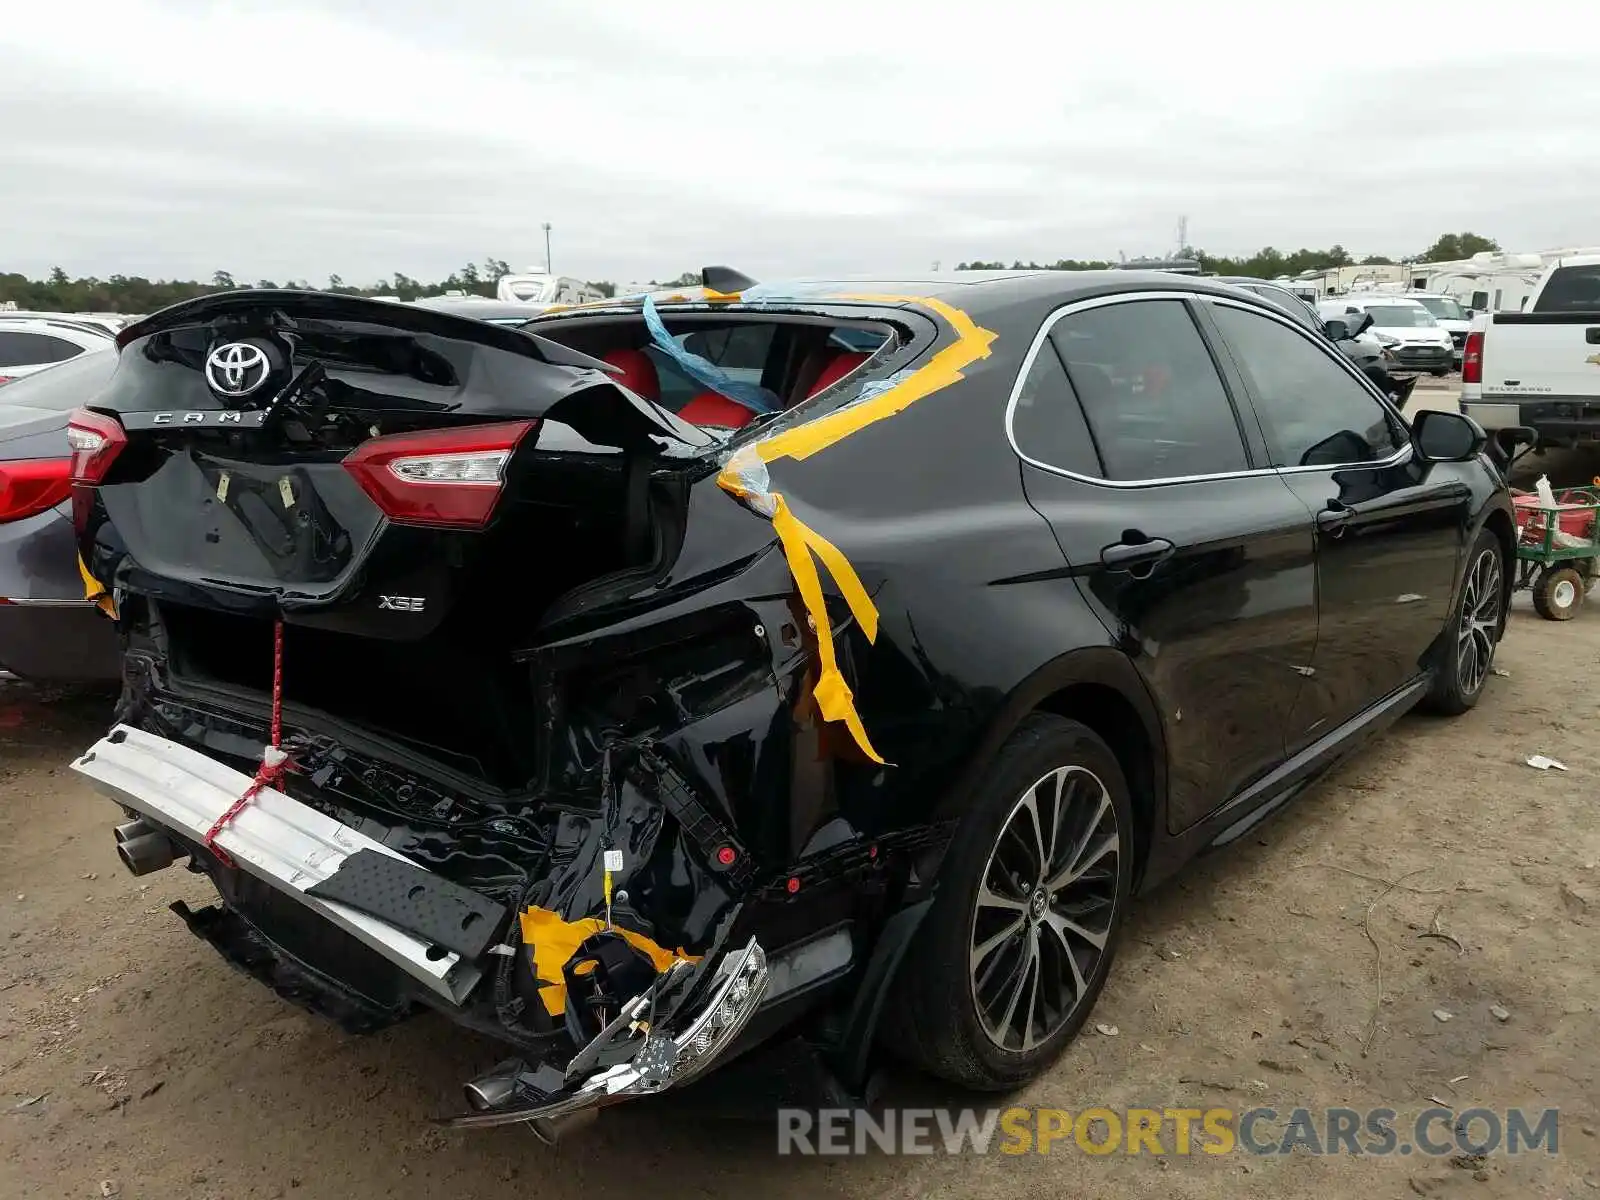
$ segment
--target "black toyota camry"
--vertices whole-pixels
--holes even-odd
[[[749,1049],[793,1046],[853,1087],[883,1047],[956,1084],[1002,1090],[1040,1074],[1081,1027],[1106,979],[1130,901],[1204,849],[1236,840],[1337,760],[1418,703],[1451,715],[1479,702],[1506,619],[1513,526],[1500,460],[1470,419],[1429,411],[1408,424],[1331,343],[1259,297],[1201,279],[1117,271],[761,284],[713,267],[698,288],[571,309],[510,329],[421,308],[314,293],[236,291],[171,307],[124,330],[110,388],[72,422],[79,544],[90,597],[110,601],[126,650],[117,725],[74,766],[124,808],[117,851],[136,874],[186,861],[216,884],[217,904],[177,914],[241,970],[353,1030],[376,1030],[426,1005],[507,1045],[506,1062],[468,1086],[469,1124],[535,1122],[675,1087]]]

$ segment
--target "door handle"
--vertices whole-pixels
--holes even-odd
[[[1106,546],[1101,552],[1100,560],[1104,567],[1113,571],[1129,571],[1144,567],[1152,567],[1158,562],[1170,556],[1175,550],[1174,544],[1167,539],[1142,537],[1135,531],[1125,531],[1123,541]]]
[[[1336,535],[1342,533],[1348,523],[1356,514],[1355,509],[1337,500],[1330,500],[1325,508],[1318,512],[1315,519],[1317,528],[1321,531]]]

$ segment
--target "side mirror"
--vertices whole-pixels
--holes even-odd
[[[1462,414],[1435,410],[1424,410],[1416,415],[1411,424],[1411,439],[1418,459],[1426,463],[1468,462],[1482,452],[1488,440],[1487,434],[1476,421]]]
[[[1342,318],[1329,318],[1323,322],[1323,330],[1329,338],[1335,341],[1343,341],[1352,338],[1347,321]]]
[[[1470,320],[1477,315],[1477,310],[1469,307],[1464,309],[1465,317]]]

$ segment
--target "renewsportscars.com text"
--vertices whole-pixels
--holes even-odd
[[[1390,1108],[1357,1109],[1193,1108],[1066,1109],[1013,1107],[1002,1109],[889,1109],[878,1113],[848,1109],[778,1110],[778,1153],[787,1155],[1063,1153],[1175,1156],[1245,1153],[1267,1156],[1297,1152],[1317,1155],[1422,1156],[1559,1153],[1559,1109],[1426,1108],[1409,1118]]]

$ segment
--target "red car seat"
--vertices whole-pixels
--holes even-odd
[[[693,425],[735,429],[741,428],[752,420],[755,414],[752,410],[733,400],[713,391],[703,391],[696,395],[680,409],[677,415]]]
[[[853,371],[868,359],[869,355],[860,352],[840,351],[825,365],[807,394],[809,398],[838,382]]]
[[[603,361],[620,369],[621,374],[614,377],[616,381],[644,399],[655,401],[660,400],[660,385],[656,366],[642,350],[625,348],[610,351],[601,357]]]

